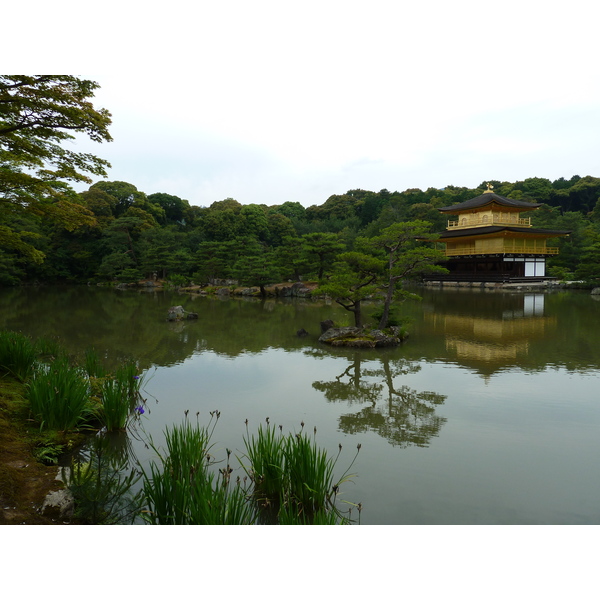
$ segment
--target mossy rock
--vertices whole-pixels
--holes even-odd
[[[400,328],[390,328],[388,333],[380,330],[352,327],[342,327],[340,328],[331,328],[326,331],[320,336],[319,341],[335,347],[368,348],[386,347],[397,346],[404,340],[405,336],[401,334]]]

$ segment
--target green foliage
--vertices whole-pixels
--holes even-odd
[[[71,76],[41,75],[1,75],[0,80],[0,199],[6,212],[18,214],[28,213],[53,222],[57,226],[71,231],[83,225],[93,225],[95,221],[93,214],[77,202],[77,196],[66,182],[92,182],[88,175],[105,176],[108,162],[91,154],[76,152],[64,147],[64,143],[75,139],[74,133],[82,133],[95,142],[112,141],[107,129],[111,122],[110,113],[104,109],[95,109],[90,101],[98,87],[97,83]],[[5,248],[14,249],[29,260],[39,262],[43,258],[27,240],[9,228],[0,228],[0,244]]]
[[[392,305],[389,310],[387,322],[387,327],[400,327],[404,328],[411,322],[411,318],[399,314],[399,310],[396,305]],[[378,326],[384,313],[384,306],[380,306],[371,312],[370,316]]]
[[[380,277],[384,264],[382,260],[371,255],[354,251],[340,254],[335,264],[333,273],[326,282],[321,283],[314,293],[318,295],[325,294],[331,297],[344,308],[354,314],[356,328],[362,326],[361,307],[362,301],[373,296],[378,290],[380,286]]]
[[[254,484],[253,496],[260,511],[259,522],[275,524],[335,524],[348,522],[336,504],[337,494],[340,486],[351,477],[348,473],[356,457],[338,480],[334,476],[334,471],[342,450],[341,444],[336,458],[329,457],[326,451],[318,447],[314,438],[312,440],[304,431],[304,423],[300,433],[291,433],[283,435],[281,426],[278,430],[269,424],[268,419],[266,428],[260,425],[256,436],[247,433],[244,440],[246,450],[245,457],[250,463],[242,465]],[[316,427],[314,433],[316,438]]]
[[[64,431],[73,429],[90,416],[91,410],[89,402],[90,390],[88,381],[81,370],[71,367],[65,359],[55,360],[51,365],[38,365],[32,377],[27,386],[27,397],[29,401],[32,413],[42,428],[54,429]]]
[[[322,280],[328,265],[331,265],[335,256],[345,249],[345,245],[339,234],[333,233],[311,233],[302,236],[303,246],[302,253],[308,263],[312,265],[318,279]]]
[[[276,263],[276,258],[273,251],[258,244],[253,244],[249,243],[247,250],[247,254],[239,258],[234,264],[231,271],[233,278],[238,280],[241,285],[259,286],[261,290],[261,294],[265,296],[265,291],[264,286],[273,283],[277,283],[280,277],[279,270]]]
[[[600,282],[600,240],[587,247],[585,251],[583,252],[579,266],[575,272],[574,276],[576,280],[583,280],[587,282],[596,284]]]
[[[152,444],[159,457],[159,463],[152,462],[148,470],[143,469],[144,491],[147,507],[144,513],[145,521],[154,524],[229,524],[244,525],[257,523],[280,524],[332,524],[349,522],[336,505],[339,486],[350,477],[348,472],[354,461],[339,480],[334,479],[333,471],[340,454],[333,460],[304,433],[284,435],[267,424],[266,428],[260,427],[256,435],[244,437],[247,463],[242,465],[248,476],[232,482],[231,477],[234,470],[230,462],[232,452],[228,448],[226,461],[218,461],[212,454],[212,437],[219,413],[215,411],[208,426],[202,426],[197,422],[192,425],[187,418],[181,425],[165,429],[166,451],[161,452]]]
[[[416,221],[397,223],[382,230],[381,234],[363,243],[385,254],[387,265],[387,269],[385,285],[386,289],[383,312],[379,325],[379,329],[385,329],[389,324],[389,313],[393,299],[398,296],[397,286],[404,280],[414,278],[426,273],[447,273],[447,270],[438,264],[446,259],[443,253],[435,249],[418,245],[420,240],[434,241],[437,236],[430,233],[430,224],[425,221]]]
[[[248,431],[244,440],[246,455],[250,463],[247,472],[254,482],[257,495],[261,495],[265,498],[277,498],[284,488],[284,471],[285,467],[284,440],[274,427],[269,426],[265,428],[260,424],[256,435],[249,436]]]
[[[75,519],[77,523],[98,525],[132,524],[139,515],[142,507],[142,492],[132,493],[133,486],[141,478],[135,469],[130,468],[127,458],[117,456],[109,450],[110,439],[102,435],[93,439],[87,460],[74,461],[69,469],[62,468],[62,476],[75,501]]]
[[[33,454],[37,461],[47,465],[54,465],[58,464],[59,458],[63,455],[65,447],[64,445],[53,443],[49,441],[42,443],[36,444],[33,450]]]
[[[127,383],[119,379],[114,379],[109,377],[104,379],[101,384],[100,390],[101,394],[101,409],[99,413],[100,420],[107,431],[123,431],[126,429],[131,411],[131,403],[128,391]]]
[[[34,344],[28,337],[18,333],[9,331],[2,331],[0,334],[0,374],[7,374],[22,382],[26,381],[30,378],[34,371],[37,359],[37,353]]]
[[[231,468],[228,461],[226,466],[217,473],[210,470],[211,458],[209,451],[212,447],[211,440],[218,413],[212,425],[202,426],[198,423],[192,425],[187,418],[181,425],[165,429],[166,453],[162,453],[153,445],[160,459],[160,464],[151,462],[149,472],[143,469],[144,491],[147,507],[144,513],[145,520],[152,524],[166,524],[181,525],[196,524],[201,525],[252,524],[255,520],[253,507],[248,503],[246,493],[240,485],[231,485],[230,480]]]
[[[173,224],[175,223],[183,225],[186,220],[186,215],[189,211],[189,202],[176,196],[164,193],[155,193],[148,196],[147,198],[150,203],[158,205],[162,210],[165,216],[158,221],[163,225]]]

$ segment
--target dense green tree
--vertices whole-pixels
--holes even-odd
[[[295,219],[304,219],[305,217],[306,210],[304,206],[298,202],[287,201],[280,205],[271,207],[270,212],[283,215],[287,217],[292,220]]]
[[[239,212],[239,225],[238,229],[241,235],[254,237],[262,241],[266,241],[269,231],[266,207],[255,204],[243,205]]]
[[[216,210],[211,207],[203,216],[201,222],[201,226],[204,233],[209,241],[226,241],[235,240],[240,234],[240,229],[241,221],[239,217],[239,212],[231,208],[225,208]]]
[[[339,254],[331,275],[326,282],[321,283],[315,291],[316,294],[325,294],[333,298],[335,302],[353,314],[355,327],[362,327],[362,302],[376,293],[379,287],[379,280],[384,264],[382,260],[370,255],[360,252],[352,251]]]
[[[155,193],[147,196],[148,201],[152,204],[158,205],[163,210],[164,217],[158,221],[162,225],[171,225],[176,223],[185,224],[189,209],[189,202],[176,196],[165,193]]]
[[[166,222],[165,211],[159,203],[153,203],[149,201],[145,193],[138,191],[134,185],[126,182],[118,181],[102,181],[91,186],[90,191],[101,190],[113,199],[109,202],[114,217],[117,218],[127,214],[129,216],[135,215],[145,220],[153,223],[154,227],[160,222]],[[152,218],[142,216],[141,210]]]
[[[323,278],[327,264],[332,264],[334,257],[343,250],[345,249],[345,245],[339,234],[331,233],[313,233],[302,236],[303,242],[303,254],[309,262],[313,264],[316,273],[319,280]]]
[[[597,233],[593,235],[593,242],[586,246],[581,255],[579,264],[575,272],[574,276],[576,280],[581,280],[597,284],[600,280],[600,237]]]
[[[102,233],[102,245],[104,249],[103,267],[98,272],[103,277],[115,278],[123,269],[139,268],[139,246],[138,241],[142,232],[148,228],[148,224],[141,218],[133,216],[122,216],[112,222]]]
[[[118,200],[113,196],[104,191],[98,187],[92,186],[89,190],[82,192],[79,196],[81,203],[93,213],[100,228],[103,229],[115,218],[115,208]]]
[[[153,228],[141,232],[139,245],[140,253],[140,268],[147,277],[156,276],[164,279],[173,274],[188,275],[191,267],[192,257],[190,251],[185,245],[186,235],[173,229]]]
[[[300,237],[291,235],[284,237],[281,244],[276,248],[277,264],[284,280],[300,281],[303,275],[308,274],[310,267],[310,262],[304,252],[304,240]]]
[[[369,245],[384,252],[386,261],[386,272],[384,284],[386,290],[383,311],[379,325],[379,329],[385,329],[388,325],[391,304],[394,298],[409,297],[415,297],[399,287],[402,281],[426,273],[447,273],[447,270],[437,264],[445,260],[445,254],[433,248],[424,246],[419,240],[434,240],[437,236],[430,233],[430,224],[423,221],[414,221],[410,222],[397,223],[383,230],[380,235],[368,241]]]
[[[262,297],[266,296],[265,286],[272,283],[277,283],[281,277],[277,265],[276,257],[273,251],[265,245],[255,241],[250,241],[247,245],[244,254],[237,259],[232,268],[232,274],[234,278],[238,280],[241,285],[258,286]]]
[[[268,230],[267,233],[266,240],[268,244],[274,247],[278,247],[282,245],[287,237],[295,237],[296,231],[291,220],[283,214],[275,213],[268,214],[267,223]]]
[[[70,76],[54,75],[0,75],[0,205],[4,214],[25,211],[42,217],[72,231],[81,225],[94,223],[93,215],[79,202],[68,182],[91,182],[89,175],[105,176],[110,163],[91,154],[78,152],[65,147],[64,143],[74,139],[76,134],[84,134],[95,142],[112,141],[107,127],[112,123],[110,113],[104,109],[96,109],[90,101],[99,85],[95,82]],[[0,244],[5,248],[11,248],[23,253],[30,260],[41,262],[44,255],[33,251],[22,232],[16,236],[5,222],[0,222]]]
[[[193,256],[192,266],[193,274],[193,278],[197,283],[208,284],[212,281],[218,279],[227,279],[230,275],[230,257],[231,253],[230,243],[226,242],[206,241],[199,244]]]

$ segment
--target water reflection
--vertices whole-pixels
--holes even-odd
[[[557,327],[557,316],[544,316],[545,294],[520,294],[504,297],[502,303],[490,303],[486,311],[479,314],[473,312],[470,304],[455,304],[445,305],[444,310],[427,312],[424,316],[424,320],[434,335],[444,336],[446,352],[461,364],[472,368],[486,377],[520,361],[528,355],[533,342],[549,337]]]
[[[419,392],[405,385],[397,384],[396,379],[418,372],[421,367],[403,359],[393,359],[389,356],[382,356],[377,367],[373,368],[373,360],[365,362],[363,353],[357,352],[351,357],[348,367],[331,381],[315,381],[312,385],[314,389],[322,392],[329,402],[344,401],[350,404],[369,402],[368,406],[356,413],[341,415],[339,419],[340,430],[349,434],[374,431],[394,446],[406,447],[411,446],[427,447],[432,437],[437,437],[446,419],[436,414],[435,407],[445,402],[446,396],[428,391]]]
[[[403,303],[401,312],[412,318],[409,341],[397,348],[362,351],[329,348],[318,342],[320,320],[347,320],[347,311],[315,302],[289,302],[187,297],[168,292],[143,294],[85,287],[76,288],[0,289],[0,328],[21,331],[33,337],[58,338],[73,355],[92,347],[114,365],[132,359],[149,372],[145,382],[145,412],[140,429],[161,445],[164,427],[180,420],[185,410],[206,415],[215,408],[224,411],[217,436],[221,448],[240,448],[240,430],[245,417],[252,423],[263,423],[266,416],[290,430],[302,422],[317,426],[324,446],[337,451],[341,431],[363,445],[353,498],[364,502],[369,523],[483,523],[600,523],[600,485],[594,476],[600,451],[600,407],[596,390],[600,368],[600,306],[588,292],[559,291],[533,295],[520,292],[419,290],[424,301]],[[154,458],[154,452],[128,431],[131,442],[122,435],[109,440],[119,461],[104,473],[121,473],[109,481],[119,487],[132,473],[120,465]],[[179,305],[200,315],[198,321],[167,323],[168,306]],[[82,456],[81,462],[95,464],[98,457]],[[302,327],[310,333],[304,338],[295,335]]]
[[[67,463],[61,470],[61,477],[65,482],[76,501],[75,522],[82,524],[131,524],[141,521],[139,516],[142,504],[141,492],[137,484],[141,477],[134,454],[131,440],[124,431],[117,434],[103,432],[89,437],[86,443],[67,458]]]

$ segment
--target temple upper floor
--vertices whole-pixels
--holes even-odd
[[[490,225],[507,225],[519,227],[531,227],[531,218],[521,218],[519,211],[514,211],[498,210],[497,207],[491,207],[482,210],[459,214],[457,219],[448,221],[447,229],[451,230]]]

